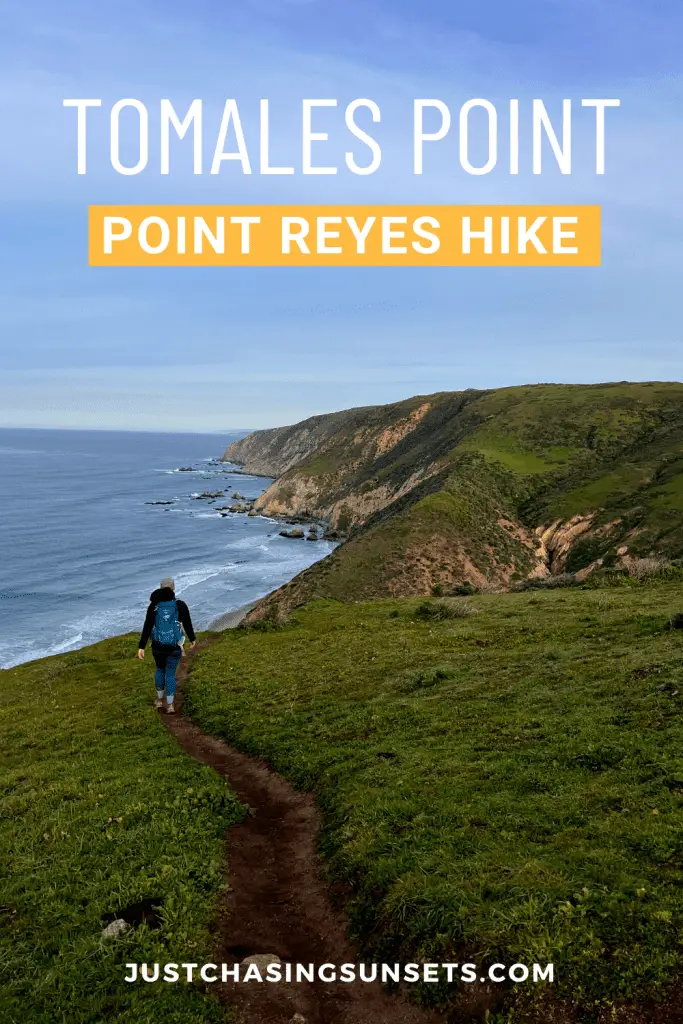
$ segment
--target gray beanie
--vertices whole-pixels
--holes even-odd
[[[173,579],[169,577],[165,577],[165,578],[161,580],[160,585],[161,588],[168,588],[175,591],[175,583]]]

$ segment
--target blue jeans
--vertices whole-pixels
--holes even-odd
[[[152,644],[152,652],[156,665],[155,682],[157,691],[166,690],[167,701],[172,702],[174,698],[176,689],[176,671],[182,655],[181,647],[167,647]]]

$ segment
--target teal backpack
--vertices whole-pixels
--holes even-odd
[[[179,646],[183,635],[178,618],[177,604],[175,600],[161,602],[156,606],[155,619],[155,625],[152,631],[153,640],[165,646]]]

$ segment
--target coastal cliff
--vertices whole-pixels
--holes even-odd
[[[363,415],[364,409],[353,409],[347,411],[315,416],[293,425],[254,432],[230,445],[222,457],[222,461],[239,464],[249,473],[270,477],[278,477],[311,454],[330,437],[359,415]]]
[[[676,383],[622,383],[596,385],[539,385],[484,391],[443,392],[395,403],[318,416],[288,427],[256,432],[229,446],[223,458],[243,464],[246,470],[278,477],[255,504],[262,514],[321,518],[347,539],[337,550],[275,593],[272,598],[290,607],[316,596],[343,600],[445,591],[466,583],[481,589],[506,587],[522,579],[566,572],[584,573],[644,556],[683,556],[683,385]]]

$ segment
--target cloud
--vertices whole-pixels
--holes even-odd
[[[603,338],[586,339],[582,344],[560,344],[560,334],[543,342],[535,338],[522,359],[514,344],[497,350],[494,365],[490,359],[490,339],[453,351],[451,357],[435,363],[417,358],[369,367],[338,359],[331,365],[322,362],[287,369],[284,365],[256,369],[222,364],[188,367],[137,364],[86,370],[77,368],[48,373],[38,370],[7,373],[0,381],[0,426],[207,431],[262,428],[295,422],[310,415],[354,406],[396,401],[412,395],[469,387],[484,388],[538,382],[595,382],[619,379],[683,379],[683,361],[678,344],[664,341],[645,350],[635,341],[605,343]]]
[[[15,371],[2,399],[17,421],[123,423],[169,425],[168,409],[181,421],[247,426],[316,409],[405,396],[410,390],[528,381],[536,376],[560,379],[679,375],[674,346],[680,336],[678,269],[683,198],[678,170],[683,160],[679,59],[664,40],[666,23],[630,1],[612,4],[581,0],[581,11],[549,1],[452,5],[438,0],[331,4],[258,1],[200,7],[73,4],[56,18],[54,5],[30,0],[21,6],[0,3],[5,21],[0,47],[0,269],[0,334],[4,363]],[[505,271],[103,271],[87,269],[86,203],[101,202],[598,202],[604,204],[604,268],[591,272]],[[141,177],[118,177],[108,164],[107,104],[126,95],[148,102],[155,134],[159,99],[168,95],[181,111],[196,96],[204,97],[208,163],[225,97],[238,96],[249,146],[256,155],[259,97],[271,97],[272,159],[300,166],[301,97],[339,97],[340,108],[319,114],[331,141],[319,150],[341,166],[349,140],[343,124],[343,104],[361,94],[380,102],[383,164],[379,174],[360,179],[342,170],[336,177],[243,177],[233,166],[217,177],[192,175],[188,144],[173,146],[173,174],[160,177],[156,141],[149,169]],[[534,176],[528,171],[529,128],[524,119],[523,174],[510,178],[505,169],[507,99],[518,95],[526,112],[533,96],[544,96],[554,117],[565,94],[577,101],[589,94],[620,96],[621,110],[608,112],[608,174],[599,178],[592,173],[593,116],[577,110],[576,174]],[[458,166],[457,132],[430,148],[423,177],[412,174],[412,98],[440,96],[456,111],[463,99],[481,94],[501,105],[501,168],[486,179],[469,177]],[[75,175],[75,113],[61,107],[64,96],[102,96],[106,107],[92,115],[88,176]],[[44,379],[20,375],[29,367],[43,367]],[[68,380],[52,373],[69,365]],[[631,58],[641,40],[644,59]]]

